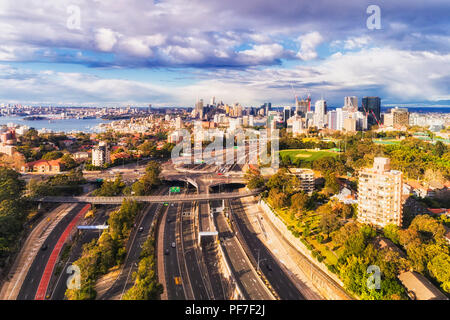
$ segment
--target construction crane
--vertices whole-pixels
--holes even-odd
[[[371,112],[376,121],[378,125],[378,127],[381,127],[382,126],[380,122],[378,120],[376,116],[373,111],[372,109]]]
[[[290,84],[292,91],[293,94],[295,98],[295,104],[297,107],[298,101],[298,96],[297,96],[293,87],[292,83],[290,83]]]
[[[381,124],[374,113],[373,110],[370,110],[370,111],[376,122],[379,127],[383,126]],[[367,117],[369,113],[368,110],[367,111],[364,105],[364,103],[362,103],[362,106],[366,117]]]

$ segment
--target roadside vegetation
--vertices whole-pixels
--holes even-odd
[[[113,267],[122,264],[126,255],[126,243],[128,239],[137,214],[142,209],[140,205],[134,201],[124,200],[120,208],[116,211],[112,212],[108,220],[109,229],[104,230],[98,241],[96,238],[89,243],[84,245],[81,257],[73,263],[80,268],[81,274],[81,289],[68,289],[65,296],[70,300],[90,300],[96,298],[96,292],[94,288],[96,282],[99,277],[105,274]]]
[[[138,270],[133,274],[134,284],[123,296],[123,300],[158,300],[163,292],[163,286],[158,281],[156,270],[155,241],[152,234],[146,241],[143,246],[140,256],[140,261],[138,265]]]
[[[2,167],[0,167],[0,269],[4,268],[9,259],[18,249],[19,240],[22,234],[24,223],[26,222],[28,214],[32,211],[33,207],[23,199],[24,183],[20,178],[20,174],[13,170]]]

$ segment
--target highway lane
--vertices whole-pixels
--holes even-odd
[[[202,241],[201,248],[202,248],[201,253],[203,257],[207,271],[212,292],[214,300],[226,300],[226,295],[223,283],[226,281],[223,276],[219,268],[219,258],[218,245],[214,238]]]
[[[99,298],[102,300],[121,300],[124,293],[133,286],[132,273],[137,270],[139,259],[143,244],[147,239],[149,235],[151,225],[155,216],[156,212],[162,208],[162,204],[150,204],[145,207],[142,214],[138,216],[141,218],[131,232],[129,242],[127,245],[127,254],[121,272],[110,288]]]
[[[221,300],[225,299],[224,289],[222,284],[224,280],[219,268],[218,262],[219,260],[217,244],[215,237],[203,237],[200,246],[200,252],[202,256],[202,262],[205,263],[201,266],[206,270],[204,272],[209,279],[210,288],[211,298],[215,300]],[[199,204],[199,227],[200,231],[215,231],[215,228],[211,220],[209,203],[205,201],[201,201]],[[204,185],[203,189],[207,188]]]
[[[36,292],[47,263],[52,252],[61,235],[72,220],[84,206],[83,204],[78,204],[58,223],[49,235],[47,239],[44,243],[49,247],[45,250],[39,250],[32,264],[31,265],[18,294],[17,300],[34,300]]]
[[[189,215],[181,215],[181,237],[184,254],[184,257],[190,282],[194,295],[194,300],[210,300],[211,298],[208,293],[206,281],[209,281],[208,276],[201,272],[200,262],[199,259],[203,258],[197,254],[197,240],[194,223],[194,214],[190,213]]]
[[[167,294],[168,300],[185,300],[186,298],[183,287],[182,282],[175,283],[182,280],[181,275],[179,261],[176,249],[172,248],[172,243],[176,243],[176,224],[177,212],[183,204],[177,204],[169,206],[166,214],[166,218],[162,220],[162,224],[165,220],[165,228],[163,238],[164,256],[159,258],[164,258],[164,265],[165,281],[166,285],[165,289]]]
[[[61,204],[49,212],[43,215],[43,217],[36,222],[36,226],[31,231],[19,252],[11,268],[6,282],[4,283],[0,293],[0,300],[15,300],[20,290],[20,288],[36,255],[54,228],[66,214],[68,214],[76,205]]]
[[[247,255],[251,255],[253,259],[253,263],[257,265],[259,260],[259,268],[281,299],[286,300],[304,300],[305,298],[291,280],[285,273],[279,265],[266,247],[257,236],[253,226],[247,216],[240,200],[230,200],[233,223],[237,224],[238,226],[237,230],[244,239],[240,243],[245,242],[244,249],[247,249]]]
[[[219,238],[223,246],[223,250],[227,260],[230,262],[230,269],[239,285],[246,300],[270,300],[272,297],[259,278],[240,245],[236,237],[229,227],[223,212],[219,212],[214,214],[215,219],[219,234]],[[212,201],[212,207],[217,208],[221,206],[220,201]]]
[[[82,231],[78,231],[79,237],[75,242],[72,247],[69,257],[62,270],[60,275],[56,279],[56,283],[51,291],[51,300],[65,300],[65,293],[67,289],[67,281],[70,276],[66,271],[69,266],[78,259],[79,259],[82,253],[82,246],[87,243],[89,243],[93,240],[98,238],[100,235],[99,231],[89,230]],[[98,208],[93,220],[89,222],[89,225],[100,225],[105,224],[109,217],[109,213],[113,210],[118,208]],[[53,278],[51,282],[52,284],[55,279]]]

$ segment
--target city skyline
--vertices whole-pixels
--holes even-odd
[[[59,105],[113,105],[194,106],[197,97],[215,97],[219,100],[250,106],[258,106],[266,100],[276,105],[295,105],[295,94],[300,98],[323,96],[329,105],[342,106],[344,96],[380,96],[384,105],[450,106],[449,84],[450,48],[449,23],[445,14],[448,3],[436,0],[423,4],[418,1],[402,1],[380,4],[380,29],[369,29],[368,24],[374,13],[369,10],[370,2],[338,4],[330,1],[321,1],[311,5],[303,3],[239,2],[191,2],[187,4],[179,1],[131,2],[117,1],[113,4],[100,1],[65,1],[40,3],[3,1],[0,7],[2,32],[0,50],[0,96],[4,103]]]

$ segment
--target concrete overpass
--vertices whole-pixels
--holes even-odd
[[[155,203],[172,202],[189,202],[205,200],[211,200],[234,199],[252,196],[259,194],[261,190],[250,190],[252,191],[238,192],[215,193],[207,194],[196,194],[161,196],[127,196],[105,197],[73,196],[75,197],[42,197],[33,199],[33,201],[51,203],[75,203],[108,204],[121,204],[125,199],[132,200],[139,202]]]

